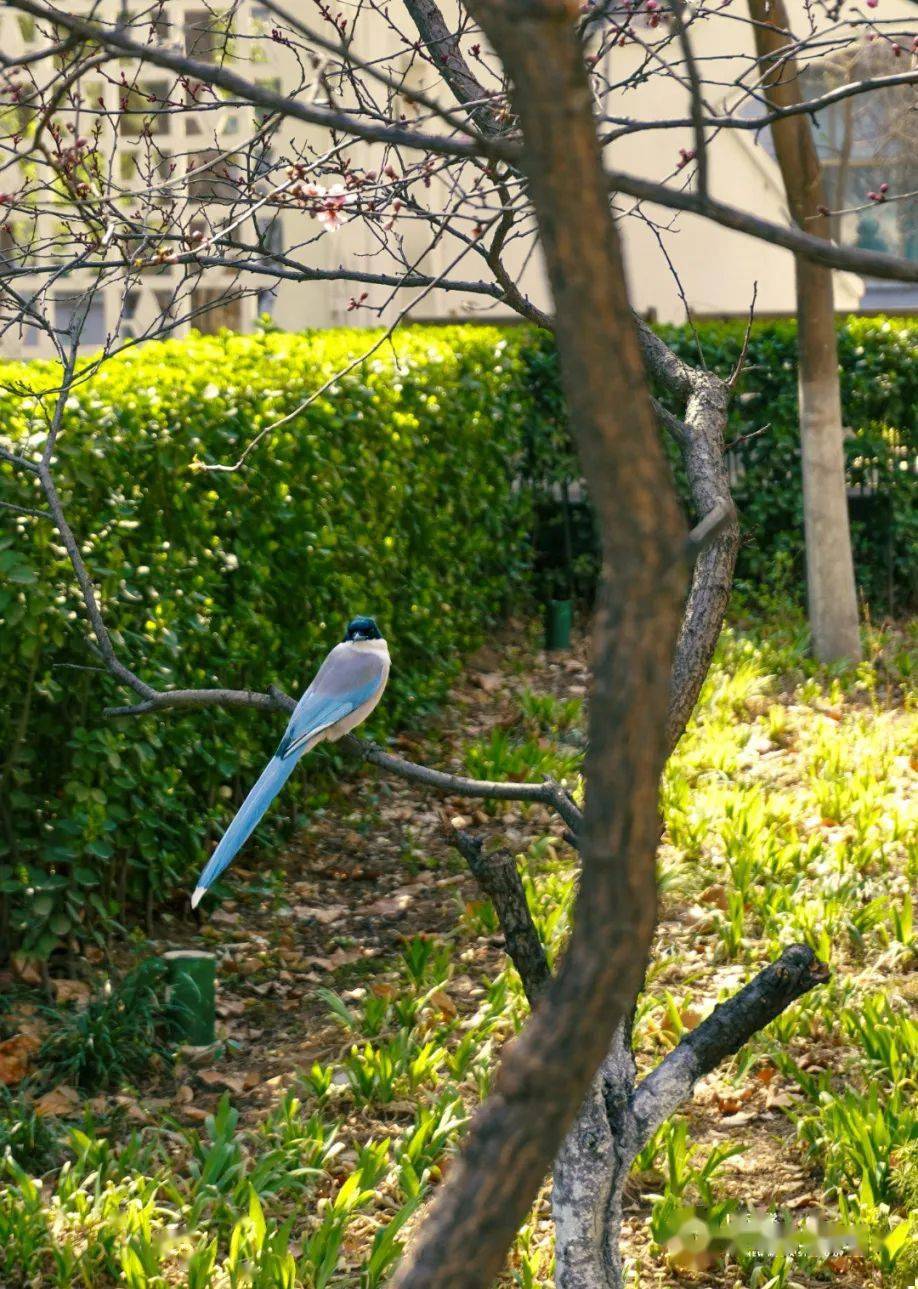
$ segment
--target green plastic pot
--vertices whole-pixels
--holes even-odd
[[[216,962],[214,954],[193,950],[174,950],[162,955],[167,967],[167,992],[171,1034],[178,1045],[205,1047],[215,1042],[215,986]]]
[[[546,617],[546,648],[553,651],[564,650],[570,648],[573,603],[570,599],[560,600],[550,599],[547,604]]]

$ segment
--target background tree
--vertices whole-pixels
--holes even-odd
[[[809,615],[815,654],[822,661],[861,659],[858,612],[848,515],[843,423],[831,272],[797,255],[795,261],[798,334],[800,422]],[[830,217],[822,169],[809,117],[800,114],[775,120],[770,127],[792,217],[799,226],[827,239],[831,236]],[[765,96],[772,108],[800,107],[805,97],[784,0],[749,0]]]

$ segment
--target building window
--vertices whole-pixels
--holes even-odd
[[[204,62],[216,62],[225,56],[228,37],[228,21],[205,9],[187,12],[185,20],[185,51],[188,56]]]
[[[895,199],[918,190],[918,119],[914,87],[906,85],[851,96],[821,109],[813,115],[814,139],[822,165],[827,204],[832,212],[832,236],[839,244],[874,250],[918,260],[918,198]],[[842,53],[805,68],[801,76],[804,98],[812,100],[846,84],[902,71],[901,63],[887,46],[878,44]],[[918,288],[913,284],[865,279],[865,292],[860,305],[863,311],[918,308]],[[771,155],[775,156],[771,132],[765,128],[757,138]],[[750,103],[743,111],[755,116],[762,112],[761,102]],[[884,184],[888,185],[885,201],[874,201],[869,194],[880,194]]]
[[[240,331],[242,327],[242,301],[239,295],[232,295],[230,288],[206,288],[200,287],[193,290],[191,296],[191,312],[190,325],[203,334],[217,334],[223,327],[233,331]]]
[[[885,252],[918,261],[918,201],[913,197],[896,200],[897,196],[918,190],[918,115],[913,87],[905,85],[851,96],[816,113],[814,136],[823,168],[827,202],[832,213],[832,235],[840,244]],[[876,45],[821,62],[804,73],[804,92],[808,98],[863,78],[888,75],[901,70],[901,63],[885,45]],[[867,280],[861,309],[918,308],[918,289],[912,284]],[[876,201],[869,194],[883,195],[882,185],[887,185],[886,200]]]
[[[822,161],[828,204],[833,213],[833,235],[841,242],[918,260],[918,211],[913,200],[893,201],[897,194],[913,192],[918,186],[918,117],[913,88],[905,85],[846,98],[821,110],[816,116],[815,140]],[[804,74],[805,94],[810,98],[866,77],[887,75],[901,70],[900,61],[880,47],[826,61]],[[887,184],[889,200],[877,203],[868,194],[880,193],[882,184]]]
[[[169,93],[170,87],[168,81],[154,81],[128,90],[124,97],[126,105],[120,114],[119,129],[122,136],[136,136],[143,132],[153,136],[159,136],[168,133],[170,121]]]
[[[102,346],[107,340],[104,298],[99,294],[94,294],[87,304],[85,292],[69,292],[59,294],[54,297],[54,327],[59,332],[68,333],[74,320],[85,310],[80,331],[80,346]]]
[[[232,160],[216,149],[207,149],[188,155],[187,193],[190,198],[199,201],[231,202],[240,196],[233,180],[239,177],[239,170]]]

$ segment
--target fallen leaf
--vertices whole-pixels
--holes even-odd
[[[790,1209],[796,1211],[803,1209],[815,1209],[820,1207],[821,1201],[819,1196],[810,1192],[805,1193],[789,1200],[785,1202],[785,1206]]]
[[[338,904],[326,906],[312,906],[300,904],[293,906],[292,912],[296,918],[303,920],[314,920],[322,925],[329,925],[341,919],[347,911],[346,906]]]
[[[49,1024],[45,1017],[38,1014],[35,1005],[27,1002],[21,1002],[13,1005],[6,1013],[5,1020],[8,1028],[14,1029],[17,1034],[24,1034],[40,1041],[45,1038],[49,1029]]]
[[[245,1076],[240,1074],[230,1074],[226,1072],[214,1069],[202,1070],[197,1071],[197,1077],[205,1086],[222,1090],[228,1090],[238,1095],[245,1091]]]
[[[124,1110],[128,1119],[142,1125],[147,1125],[152,1122],[152,1118],[133,1097],[119,1093],[114,1099],[117,1105]]]
[[[456,1005],[446,992],[440,990],[435,990],[429,997],[429,1001],[440,1010],[443,1016],[449,1019],[453,1018],[458,1014]]]
[[[187,1084],[182,1084],[176,1091],[173,1099],[176,1105],[190,1105],[194,1099],[194,1093],[192,1087]]]
[[[56,978],[51,980],[50,984],[56,1000],[59,1004],[73,1002],[84,1007],[90,1000],[92,991],[88,983],[79,979]]]
[[[362,959],[364,955],[362,950],[356,948],[346,950],[338,948],[330,957],[311,956],[304,958],[304,965],[313,966],[322,971],[333,971],[345,965],[349,965]]]
[[[223,1018],[237,1017],[243,1015],[246,1009],[244,1001],[227,998],[221,998],[216,1005],[216,1009],[217,1015]]]
[[[765,1104],[767,1109],[785,1109],[793,1105],[795,1099],[791,1093],[785,1089],[769,1087],[767,1090]]]
[[[694,1007],[689,1006],[680,1010],[679,1015],[682,1023],[686,1030],[692,1030],[700,1023],[704,1015],[701,1011]]]
[[[716,1104],[721,1114],[725,1116],[731,1116],[736,1114],[742,1109],[743,1101],[737,1097],[722,1096],[718,1095],[716,1098]]]
[[[23,983],[27,984],[38,985],[42,983],[42,977],[40,965],[38,961],[20,954],[13,954],[11,960],[11,966],[16,977]]]
[[[467,659],[467,666],[469,670],[482,671],[492,671],[502,665],[503,660],[501,654],[491,645],[483,644]]]
[[[39,1040],[30,1034],[20,1033],[0,1043],[0,1083],[10,1086],[21,1082],[27,1075],[32,1067],[32,1060],[41,1045]]]
[[[59,1085],[37,1099],[33,1106],[34,1112],[40,1117],[61,1117],[74,1114],[79,1106],[79,1095],[75,1089],[68,1085]]]
[[[715,884],[708,887],[699,897],[701,902],[708,905],[712,905],[726,911],[728,907],[728,898],[726,890],[724,886],[720,884]]]
[[[754,1120],[757,1116],[755,1111],[744,1111],[729,1115],[725,1115],[725,1122],[732,1126],[742,1126]]]

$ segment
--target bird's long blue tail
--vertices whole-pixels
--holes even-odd
[[[292,756],[285,759],[275,756],[268,764],[235,816],[201,874],[191,900],[192,907],[196,907],[203,895],[230,863],[247,840],[263,816],[272,801],[289,777],[298,761],[298,757]]]

